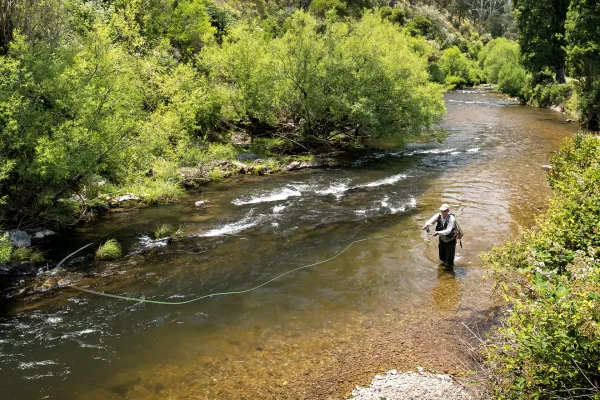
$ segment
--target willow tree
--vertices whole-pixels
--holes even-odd
[[[548,67],[552,70],[558,83],[565,83],[566,40],[565,35],[565,22],[570,0],[514,0],[513,8],[516,16],[518,31],[518,40],[521,47],[523,63],[536,77]]]

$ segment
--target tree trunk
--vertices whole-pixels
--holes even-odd
[[[556,74],[555,78],[557,83],[562,84],[566,83],[565,74],[565,69],[564,64],[556,69]]]

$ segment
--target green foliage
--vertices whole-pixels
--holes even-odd
[[[600,35],[598,31],[600,24],[600,3],[592,0],[572,0],[568,11],[566,23],[567,54],[570,68],[574,76],[579,79],[581,88],[579,104],[587,126],[590,129],[600,130]]]
[[[528,89],[530,85],[530,78],[525,69],[520,62],[520,54],[519,45],[517,42],[503,38],[498,38],[492,40],[485,45],[479,54],[479,63],[488,82],[497,84],[502,91],[510,95],[524,99],[528,96]]]
[[[386,6],[379,8],[379,13],[383,19],[387,19],[392,23],[400,25],[404,25],[407,18],[407,14],[405,9],[397,6],[393,8],[389,6]]]
[[[167,35],[171,42],[183,51],[184,54],[190,56],[200,50],[206,42],[211,40],[216,31],[211,25],[208,13],[203,0],[178,0],[173,10],[172,16],[168,26]]]
[[[498,85],[501,90],[511,96],[524,99],[526,95],[526,89],[529,85],[529,76],[523,66],[518,63],[504,63],[498,74]]]
[[[284,154],[290,152],[293,147],[293,143],[284,139],[278,138],[257,137],[253,139],[252,144],[251,151],[259,156],[264,157],[272,156],[280,154]]]
[[[445,50],[436,65],[439,72],[433,72],[437,74],[435,78],[439,79],[442,78],[444,83],[451,88],[458,87],[471,86],[480,82],[480,77],[482,74],[478,66],[474,61],[469,59],[461,52],[457,46],[455,46]]]
[[[20,262],[24,262],[29,260],[31,256],[32,252],[32,249],[27,247],[17,247],[12,250],[11,259],[13,261]]]
[[[154,239],[161,239],[173,236],[175,232],[175,231],[171,225],[167,224],[162,224],[157,226],[153,232]]]
[[[222,116],[237,124],[262,124],[262,130],[275,129],[277,124],[291,125],[304,135],[300,141],[339,134],[358,138],[357,134],[377,136],[413,134],[437,120],[443,111],[440,88],[429,83],[427,79],[425,54],[419,54],[413,49],[428,47],[418,40],[407,38],[388,21],[383,21],[373,13],[367,13],[359,22],[328,22],[323,29],[312,16],[302,11],[298,11],[286,21],[284,35],[273,40],[261,30],[242,24],[235,28],[221,46],[214,46],[203,52],[200,63],[207,70],[218,91],[226,94],[226,101],[222,109]]]
[[[2,233],[4,234],[0,234],[0,265],[6,264],[11,258],[12,251],[12,247],[11,243],[9,239],[9,234],[7,233]]]
[[[37,249],[33,249],[30,255],[29,260],[29,261],[34,263],[38,262],[42,262],[46,261],[45,256],[43,252]]]
[[[121,245],[114,239],[109,239],[96,250],[95,257],[98,260],[114,260],[120,258],[122,254]]]
[[[555,195],[546,214],[539,218],[535,227],[516,240],[496,249],[486,256],[487,263],[492,266],[496,280],[510,307],[501,327],[496,329],[485,349],[487,361],[495,380],[496,395],[501,398],[543,398],[563,395],[596,398],[599,394],[597,385],[600,356],[600,266],[598,259],[600,248],[600,190],[600,142],[595,136],[580,136],[566,140],[560,152],[552,158],[553,169],[548,177]]]
[[[324,18],[329,15],[343,15],[346,10],[346,3],[340,0],[313,0],[311,3],[309,8],[310,12],[319,17]]]
[[[565,40],[565,21],[569,5],[572,0],[514,0],[513,8],[516,16],[518,31],[518,38],[522,54],[522,62],[535,77],[547,67],[551,68],[555,74],[557,83],[565,83],[565,48],[567,44]],[[538,84],[536,79],[533,84]]]
[[[566,84],[548,83],[546,84],[540,84],[533,88],[529,96],[529,100],[531,104],[540,107],[548,107],[554,105],[564,104],[571,98],[573,91],[573,84]]]
[[[492,40],[485,45],[479,54],[479,62],[486,76],[487,81],[490,83],[498,83],[498,78],[500,71],[504,66],[506,64],[519,64],[520,52],[519,43],[503,38],[498,38]]]

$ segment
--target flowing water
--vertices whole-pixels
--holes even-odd
[[[0,318],[0,398],[5,399],[164,399],[312,398],[293,385],[305,376],[317,379],[336,365],[360,368],[362,358],[372,355],[381,335],[416,331],[438,317],[456,325],[491,307],[490,283],[481,279],[484,272],[478,255],[533,222],[534,215],[544,209],[549,192],[543,167],[564,138],[575,134],[577,127],[551,111],[520,106],[488,91],[458,91],[445,95],[448,112],[441,125],[449,135],[442,143],[414,144],[401,151],[381,151],[356,160],[352,167],[307,171],[264,177],[245,177],[200,188],[177,203],[108,216],[70,238],[66,252],[108,234],[120,241],[127,256],[116,262],[94,262],[85,251],[74,257],[77,265],[61,275],[63,281],[97,290],[131,297],[179,302],[210,294],[251,288],[287,271],[333,257],[356,240],[371,238],[354,244],[336,259],[288,274],[251,292],[205,299],[183,305],[144,304],[103,297],[65,287],[18,299]],[[444,203],[449,203],[465,232],[462,249],[457,247],[456,267],[450,272],[438,266],[436,242],[419,228]],[[168,245],[151,241],[148,234],[162,222],[183,228],[185,238]],[[434,353],[441,353],[452,346],[425,344]],[[193,207],[196,200],[210,200],[209,206],[200,210]],[[364,367],[363,377],[377,372]],[[428,338],[411,339],[427,343]]]

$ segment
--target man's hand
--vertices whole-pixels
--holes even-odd
[[[422,225],[424,226],[420,229],[425,230],[428,228],[428,225]]]
[[[434,236],[434,237],[439,235],[439,233],[438,232],[434,232],[432,236]]]

